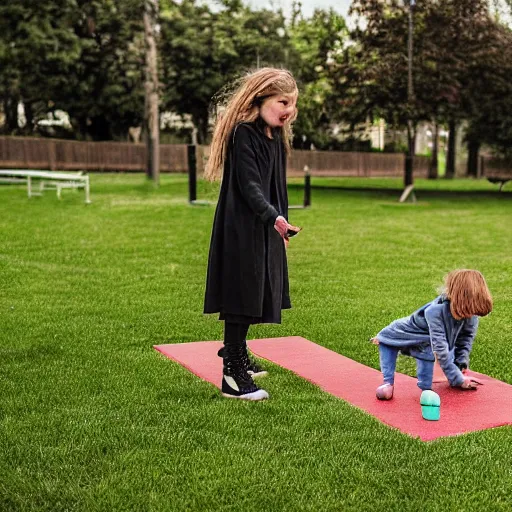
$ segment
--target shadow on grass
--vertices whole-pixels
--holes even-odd
[[[422,198],[429,199],[472,199],[479,198],[505,200],[512,200],[512,190],[494,191],[490,190],[436,190],[419,188],[415,190],[416,197],[421,201]],[[374,196],[394,198],[398,201],[404,189],[398,188],[370,187],[355,187],[313,184],[311,187],[312,192],[317,191],[338,192],[342,193],[347,192],[355,192],[369,196]],[[299,184],[288,184],[288,190],[303,190],[305,185]]]

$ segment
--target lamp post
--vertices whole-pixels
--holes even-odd
[[[408,25],[408,100],[411,101],[414,95],[413,83],[412,76],[412,68],[413,46],[413,9],[416,3],[415,0],[409,0]]]
[[[148,178],[152,180],[154,184],[158,186],[159,182],[160,167],[159,156],[159,110],[158,105],[159,101],[158,86],[157,57],[156,36],[159,5],[159,0],[145,0],[143,17],[145,33],[146,59],[145,82],[145,112],[144,119],[146,139],[146,150],[147,154],[146,167],[146,174]]]
[[[409,0],[408,25],[408,76],[407,99],[408,108],[407,111],[407,124],[408,150],[405,159],[405,165],[404,186],[407,187],[413,184],[413,168],[414,146],[414,129],[413,122],[411,118],[411,113],[414,96],[414,92],[412,70],[413,46],[413,9],[415,5],[415,0]]]

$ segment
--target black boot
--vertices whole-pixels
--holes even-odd
[[[264,390],[258,388],[247,371],[244,361],[244,355],[246,351],[244,344],[238,345],[228,345],[224,347],[223,354],[223,369],[222,392],[223,396],[228,397],[250,400],[262,400],[269,397],[268,393]]]
[[[269,373],[261,367],[250,355],[250,353],[248,349],[246,340],[244,340],[244,346],[245,350],[244,352],[245,362],[247,366],[247,372],[254,378],[264,376]]]
[[[245,339],[243,342],[244,347],[244,351],[242,355],[242,362],[248,374],[253,378],[261,377],[266,375],[269,373],[259,365],[249,354],[246,341]],[[223,346],[218,352],[218,357],[223,357],[225,349]]]

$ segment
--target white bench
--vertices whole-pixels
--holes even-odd
[[[62,189],[78,189],[83,188],[85,192],[85,200],[86,204],[91,204],[89,177],[81,172],[77,173],[68,173],[39,170],[1,169],[0,170],[0,182],[13,183],[27,183],[28,198],[38,195],[42,195],[45,188],[50,189],[56,189],[58,198],[60,199]],[[38,190],[34,191],[32,185],[33,180],[38,180]]]

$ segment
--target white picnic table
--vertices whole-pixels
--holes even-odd
[[[27,183],[27,192],[29,198],[37,195],[41,195],[45,188],[56,189],[58,198],[60,199],[62,189],[69,188],[76,189],[83,188],[85,192],[85,200],[86,204],[91,204],[89,177],[81,172],[75,173],[67,173],[54,171],[40,170],[4,169],[0,169],[0,181],[10,183]],[[38,180],[38,189],[34,191],[32,185],[32,180]]]

